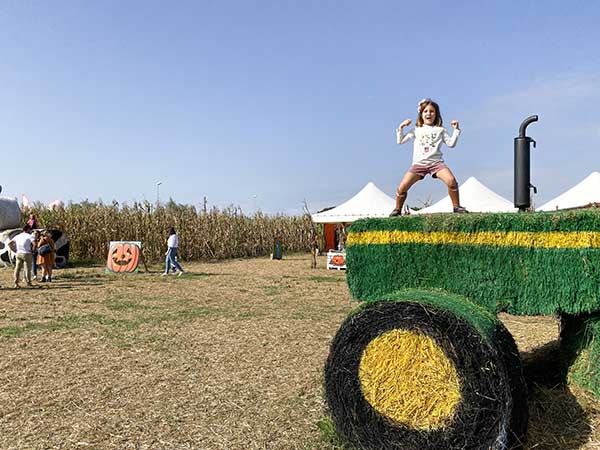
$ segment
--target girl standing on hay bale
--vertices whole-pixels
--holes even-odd
[[[449,195],[451,199],[454,213],[466,213],[466,209],[460,206],[458,184],[453,174],[445,164],[442,157],[441,146],[444,142],[450,149],[455,146],[460,133],[458,121],[454,120],[450,123],[454,129],[452,135],[449,135],[446,129],[442,127],[442,118],[440,112],[439,105],[431,99],[427,98],[420,101],[418,107],[418,114],[415,128],[404,135],[404,128],[411,124],[411,120],[407,119],[402,122],[396,131],[397,137],[397,144],[403,144],[414,139],[413,156],[413,163],[404,176],[396,192],[396,205],[390,216],[401,216],[403,206],[406,199],[409,188],[418,181],[423,179],[427,174],[431,174],[433,178],[440,178],[447,186]]]

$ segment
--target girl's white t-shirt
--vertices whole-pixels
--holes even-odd
[[[454,147],[460,134],[460,129],[454,129],[451,136],[444,127],[423,125],[415,128],[406,134],[403,133],[403,129],[399,128],[396,131],[398,144],[403,144],[411,140],[415,140],[413,148],[413,165],[418,165],[427,166],[441,162],[443,162],[443,155],[441,149],[441,144],[444,143],[450,148]]]
[[[178,246],[178,238],[177,234],[171,234],[168,239],[167,244],[169,248],[177,248]]]

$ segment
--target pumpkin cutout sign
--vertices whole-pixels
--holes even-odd
[[[327,254],[327,269],[333,269],[342,270],[346,269],[346,255],[345,251],[334,251],[330,250]]]
[[[344,255],[339,254],[332,256],[331,262],[333,265],[340,266],[344,266],[345,264],[345,259]]]
[[[110,241],[106,270],[107,272],[120,273],[128,273],[137,272],[141,254],[141,242],[135,241]]]

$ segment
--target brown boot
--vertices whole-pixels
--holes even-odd
[[[407,192],[398,192],[397,190],[396,195],[396,200],[395,209],[390,213],[390,217],[399,216],[402,214],[402,209],[407,196]]]
[[[460,205],[460,201],[458,184],[455,182],[452,186],[448,186],[448,193],[450,198],[453,205],[453,212],[458,213],[463,213],[467,212],[466,209],[461,206]]]

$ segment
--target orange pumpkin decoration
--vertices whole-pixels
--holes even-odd
[[[344,255],[338,255],[340,254],[332,256],[331,261],[332,264],[337,266],[341,266],[345,265],[345,259]]]
[[[137,268],[140,257],[140,247],[134,243],[126,242],[120,242],[110,245],[107,263],[107,269],[112,272],[121,273],[134,272]]]

